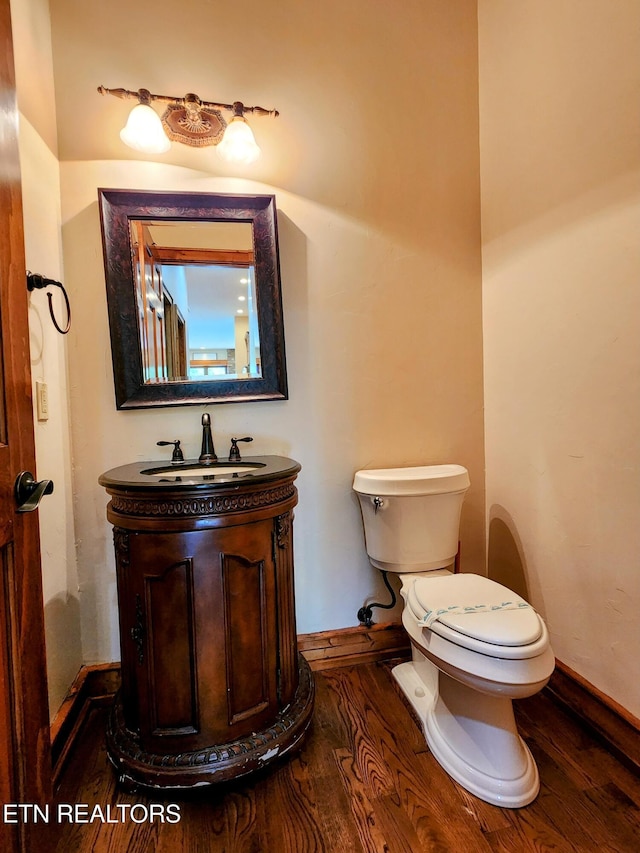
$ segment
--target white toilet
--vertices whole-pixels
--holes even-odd
[[[419,717],[429,749],[451,777],[476,796],[496,806],[523,807],[535,799],[539,789],[539,775],[532,755],[517,731],[511,699],[531,696],[543,688],[553,672],[555,661],[544,622],[527,602],[505,587],[479,575],[452,572],[458,548],[459,523],[463,500],[470,483],[466,468],[451,464],[419,467],[357,471],[353,485],[361,506],[368,555],[373,567],[400,574],[405,605],[402,619],[412,644],[412,661],[398,665],[391,671]]]

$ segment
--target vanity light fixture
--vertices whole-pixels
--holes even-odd
[[[101,95],[109,94],[122,99],[136,99],[138,103],[131,112],[125,126],[120,133],[121,140],[133,149],[147,153],[162,153],[170,148],[170,140],[194,147],[215,145],[223,158],[231,162],[248,164],[254,162],[261,154],[245,115],[249,113],[264,116],[279,116],[278,110],[267,110],[261,107],[247,107],[239,101],[229,104],[225,104],[203,101],[195,94],[189,93],[182,98],[153,94],[146,89],[132,91],[120,88],[112,90],[100,85],[97,90]],[[157,101],[166,104],[165,112],[160,117],[150,104]],[[232,112],[232,117],[228,123],[221,111]]]

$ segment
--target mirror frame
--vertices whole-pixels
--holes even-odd
[[[98,192],[105,268],[107,299],[117,409],[131,409],[226,402],[288,399],[275,195],[241,195],[128,190],[100,188]],[[255,270],[262,375],[256,378],[177,381],[173,380],[151,383],[143,382],[142,353],[135,295],[135,284],[130,233],[131,219],[148,220],[251,222],[253,227]]]

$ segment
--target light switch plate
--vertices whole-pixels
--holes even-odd
[[[45,421],[49,419],[48,396],[47,383],[41,380],[36,380],[36,395],[37,417],[38,421]]]

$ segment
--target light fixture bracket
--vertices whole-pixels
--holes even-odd
[[[204,107],[198,97],[192,94],[187,94],[184,99],[184,105],[174,104],[169,104],[161,117],[163,127],[169,139],[191,146],[200,146],[217,145],[223,137],[227,124],[220,110],[209,107]]]

